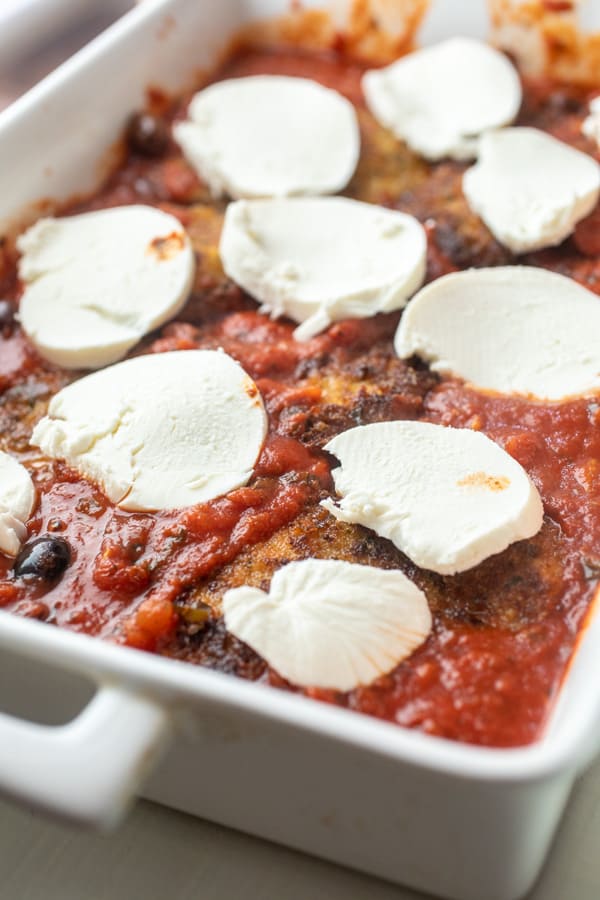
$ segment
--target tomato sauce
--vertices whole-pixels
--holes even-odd
[[[41,361],[15,322],[0,334],[0,444],[29,466],[40,498],[28,528],[29,534],[65,537],[72,550],[72,561],[56,585],[15,576],[12,559],[0,556],[0,605],[18,614],[146,650],[182,658],[294,690],[245,646],[224,632],[218,601],[197,603],[197,586],[211,586],[252,547],[262,548],[281,531],[306,517],[327,537],[319,501],[332,493],[331,458],[321,449],[328,436],[356,424],[395,418],[412,418],[484,431],[524,466],[543,496],[546,518],[541,534],[452,579],[420,571],[385,541],[357,527],[343,552],[371,564],[402,567],[427,593],[434,616],[434,630],[425,644],[391,673],[367,687],[344,694],[314,689],[306,694],[429,733],[481,744],[509,747],[530,742],[540,735],[594,594],[600,574],[600,403],[592,397],[547,404],[473,391],[456,380],[439,381],[423,368],[396,361],[391,344],[399,314],[340,322],[305,344],[293,340],[293,324],[259,315],[255,303],[222,275],[216,252],[224,205],[213,201],[172,142],[155,159],[130,151],[98,195],[70,204],[65,213],[137,202],[155,204],[179,217],[191,235],[198,258],[198,272],[191,299],[178,320],[142,342],[136,353],[221,347],[239,361],[257,383],[269,415],[269,434],[250,483],[211,503],[180,510],[151,514],[120,511],[94,486],[61,463],[48,461],[27,443],[33,426],[45,412],[49,397],[76,376]],[[311,77],[344,93],[358,107],[364,151],[347,195],[411,211],[424,222],[428,236],[428,279],[471,265],[512,261],[466,209],[460,190],[461,164],[427,165],[408,150],[392,144],[363,108],[360,90],[361,68],[334,54],[244,52],[227,63],[218,78],[269,72]],[[587,95],[543,82],[526,83],[521,123],[539,126],[590,153],[593,149],[579,131]],[[564,272],[600,293],[597,226],[600,214],[596,210],[563,246],[531,255],[522,261]],[[17,307],[19,295],[13,246],[0,248],[0,297]],[[185,98],[164,112],[166,122],[183,116]]]

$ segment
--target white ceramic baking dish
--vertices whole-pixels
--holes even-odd
[[[597,752],[600,740],[600,615],[592,615],[543,739],[529,747],[512,750],[483,749],[429,737],[360,715],[202,669],[115,646],[0,613],[0,695],[5,713],[0,716],[0,791],[8,796],[80,822],[101,826],[115,822],[135,792],[171,806],[399,882],[457,900],[511,900],[525,893],[537,875],[575,778]],[[196,70],[210,65],[231,34],[248,19],[281,11],[283,4],[273,0],[148,0],[0,116],[0,221],[8,228],[40,197],[63,197],[95,187],[106,151],[121,130],[127,114],[144,102],[144,88],[151,82],[173,90],[190,83]],[[464,31],[483,33],[486,24],[480,1],[449,5],[440,0],[424,27],[431,38]]]

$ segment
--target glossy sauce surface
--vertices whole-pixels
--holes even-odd
[[[413,656],[375,684],[344,694],[314,689],[307,694],[431,733],[482,744],[508,746],[532,742],[541,732],[596,588],[600,567],[600,406],[592,397],[554,404],[480,394],[452,379],[441,382],[423,367],[396,360],[391,343],[400,314],[340,322],[304,345],[292,339],[293,324],[260,316],[255,303],[223,276],[216,252],[224,205],[213,201],[172,142],[153,157],[132,150],[98,195],[71,205],[65,213],[136,202],[156,204],[178,216],[191,234],[199,262],[192,297],[178,319],[144,341],[135,352],[221,347],[239,361],[258,384],[269,413],[269,436],[249,484],[209,504],[156,514],[127,513],[114,507],[99,490],[61,463],[48,461],[27,443],[34,423],[44,414],[50,396],[75,376],[41,362],[15,322],[0,328],[0,446],[18,456],[32,472],[40,499],[28,527],[30,539],[45,534],[67,538],[73,558],[58,584],[15,576],[11,560],[0,556],[0,605],[19,614],[293,690],[250,650],[223,630],[219,602],[225,588],[246,581],[267,587],[273,571],[291,558],[320,555],[403,569],[426,591],[434,616],[433,634]],[[359,527],[337,525],[318,505],[332,491],[331,460],[321,448],[332,435],[358,424],[405,417],[482,430],[523,464],[542,494],[547,518],[540,534],[451,579],[420,571],[390,544]],[[471,265],[505,264],[514,261],[466,207],[459,184],[465,167],[452,162],[428,166],[379,127],[362,106],[359,67],[335,56],[283,53],[244,53],[228,63],[219,78],[269,72],[311,77],[346,94],[358,107],[363,147],[360,163],[347,195],[411,212],[424,222],[428,235],[428,279]],[[586,110],[584,94],[542,83],[528,83],[520,122],[539,126],[590,153],[594,150],[578,131]],[[559,248],[529,255],[523,262],[562,271],[600,293],[597,211]],[[7,243],[0,255],[0,296],[16,307],[20,293],[14,248]],[[153,105],[168,121],[184,114],[185,100],[169,110],[158,94]]]

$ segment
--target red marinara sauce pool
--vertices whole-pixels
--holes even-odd
[[[163,513],[128,513],[115,508],[98,489],[64,465],[44,459],[27,443],[34,423],[44,414],[49,397],[75,376],[40,361],[9,313],[0,324],[0,418],[3,446],[29,466],[40,498],[29,526],[29,537],[44,534],[63,536],[72,547],[72,561],[57,584],[15,577],[11,560],[0,556],[0,604],[13,612],[150,651],[162,653],[292,689],[255,654],[223,630],[215,584],[253,547],[257,555],[296,521],[323,532],[319,500],[332,491],[331,460],[321,449],[331,431],[388,418],[413,418],[484,431],[516,458],[530,474],[544,499],[546,518],[541,534],[452,579],[419,571],[386,542],[357,527],[338,549],[371,564],[402,567],[426,590],[434,615],[434,630],[425,644],[388,676],[347,694],[317,689],[307,694],[430,733],[481,744],[507,746],[529,743],[541,733],[596,589],[600,563],[600,407],[592,397],[554,404],[487,395],[396,360],[391,346],[398,315],[339,323],[304,345],[293,341],[291,323],[269,321],[221,272],[215,255],[223,208],[212,201],[173,143],[154,159],[132,151],[96,196],[73,205],[67,212],[138,202],[156,204],[178,216],[188,229],[198,255],[198,274],[192,297],[178,320],[144,341],[137,353],[222,346],[255,378],[269,412],[269,435],[249,484],[209,504]],[[445,163],[430,167],[388,138],[363,109],[359,85],[361,68],[340,57],[285,51],[273,53],[246,52],[229,61],[218,78],[269,72],[311,77],[346,94],[358,107],[363,147],[360,166],[347,194],[411,211],[425,222],[429,238],[428,278],[474,264],[500,264],[511,260],[467,210],[459,190],[463,166]],[[591,152],[579,130],[586,102],[584,93],[540,82],[527,84],[521,118]],[[596,212],[562,247],[532,255],[524,261],[563,272],[600,292]],[[0,254],[0,294],[15,308],[19,295],[14,247],[6,245]],[[168,110],[158,95],[153,99],[167,121],[182,114],[183,102]]]

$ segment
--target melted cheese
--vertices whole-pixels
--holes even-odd
[[[555,400],[600,389],[600,298],[570,279],[546,270],[530,267],[498,267],[450,274],[433,282],[417,294],[405,310],[395,337],[395,350],[402,359],[417,355],[430,364],[431,369],[444,375],[455,375],[479,387],[504,393],[528,394],[542,399]]]
[[[478,137],[486,131],[512,122],[519,110],[522,94],[518,74],[506,56],[482,42],[463,37],[456,37],[407,55],[386,68],[368,71],[363,78],[363,89],[368,107],[378,121],[426,159],[436,161],[445,157],[468,159],[476,156]]]
[[[302,194],[334,193],[347,185],[355,170],[360,152],[360,137],[356,115],[352,104],[337,92],[308,79],[268,75],[261,75],[218,82],[196,94],[189,106],[187,121],[174,125],[174,135],[186,157],[216,196],[227,194],[235,198],[278,197]]]
[[[401,571],[380,569],[342,561],[309,559],[290,563],[275,573],[268,592],[246,586],[227,591],[223,599],[223,610],[227,629],[250,646],[287,680],[299,686],[328,688],[345,691],[370,683],[393,669],[425,640],[431,628],[431,616],[425,595]]]
[[[248,482],[266,434],[267,420],[257,387],[237,362],[222,352],[197,350],[153,354],[130,359],[76,381],[52,397],[47,415],[34,429],[32,442],[51,457],[62,459],[86,477],[99,484],[111,500],[126,510],[158,510],[184,507],[212,499]]]
[[[35,500],[35,489],[28,471],[10,455],[0,451],[0,552],[10,556],[16,556],[19,552],[22,543],[27,537],[26,523],[32,512]]]
[[[418,566],[448,575],[469,569],[518,540],[533,536],[542,525],[543,509],[538,492],[520,465],[496,444],[481,433],[420,422],[396,421],[361,426],[340,434],[324,447],[341,462],[332,474],[340,502],[324,501],[323,505],[339,520],[363,525],[390,540]]]
[[[19,274],[25,285],[19,315],[24,330],[42,357],[65,368],[98,368],[122,358],[143,336],[175,315],[184,305],[191,287],[195,266],[191,244],[179,221],[172,216],[153,208],[139,205],[97,211],[60,219],[41,219],[18,239],[17,246],[20,251]]]
[[[581,130],[584,135],[594,141],[597,147],[600,148],[600,96],[596,96],[590,100],[589,107],[589,113],[582,124]]]
[[[485,135],[481,138],[478,162],[463,176],[463,191],[472,210],[479,215],[499,242],[517,254],[559,244],[574,230],[575,225],[595,208],[600,190],[600,166],[592,158],[545,133],[533,128],[519,127],[503,129]]]
[[[373,205],[337,197],[254,201],[239,201],[228,206],[220,246],[220,254],[226,274],[262,304],[261,309],[275,317],[285,315],[302,324],[294,333],[298,340],[308,339],[341,318],[366,317],[400,308],[422,283],[425,270],[426,240],[423,228],[412,216]]]

